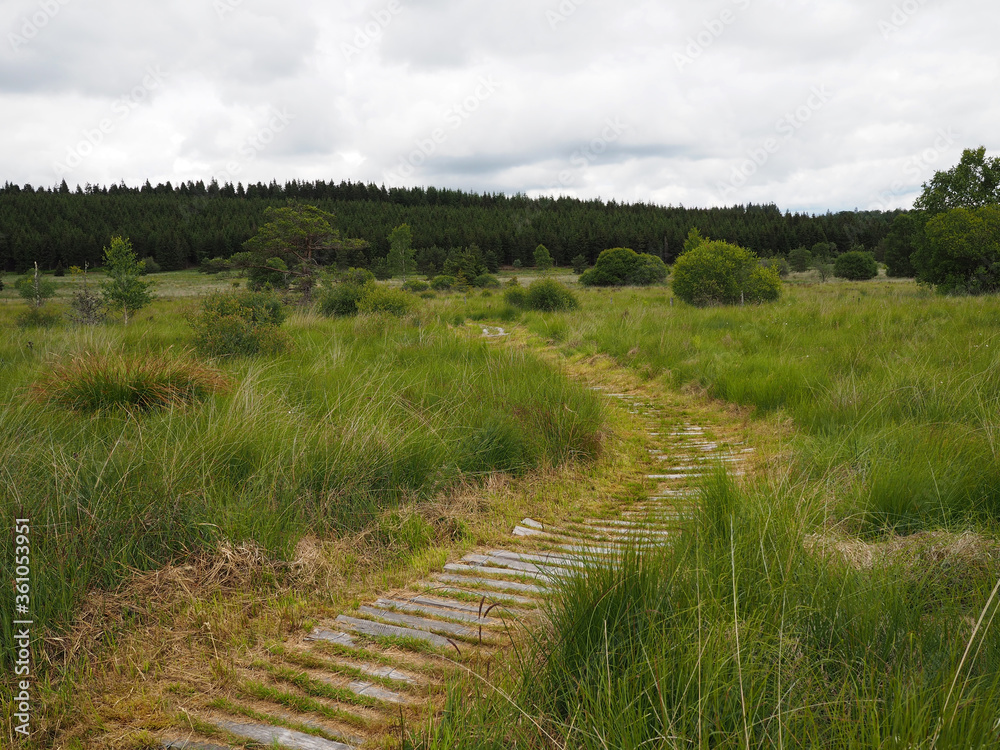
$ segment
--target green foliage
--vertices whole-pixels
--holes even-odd
[[[700,230],[696,227],[692,227],[689,231],[683,246],[683,252],[688,252],[694,249],[708,240],[702,236]]]
[[[347,282],[342,282],[324,290],[320,293],[318,301],[319,312],[327,316],[350,316],[358,313],[358,303],[366,292],[367,285]]]
[[[57,287],[56,283],[45,278],[40,272],[36,262],[33,273],[29,273],[17,279],[14,285],[20,296],[34,308],[40,308],[46,300],[55,295]]]
[[[586,286],[609,286],[632,285],[641,286],[659,283],[666,279],[667,269],[662,260],[650,254],[639,254],[629,248],[611,248],[605,250],[599,255],[594,267],[584,272],[579,279],[580,283]]]
[[[778,273],[779,277],[783,278],[787,277],[791,270],[791,267],[788,261],[784,258],[779,256],[780,257],[768,258],[763,258],[759,261],[761,266],[774,269]]]
[[[433,278],[430,283],[432,289],[436,291],[442,291],[449,290],[459,282],[454,276],[446,275],[438,275]]]
[[[519,269],[523,266],[520,259],[514,259],[512,264],[512,268]]]
[[[105,306],[112,310],[118,310],[122,312],[124,323],[128,325],[129,315],[149,305],[153,298],[151,291],[154,282],[141,280],[142,262],[137,259],[128,238],[116,236],[111,239],[111,246],[104,251],[104,270],[108,281],[101,283],[101,294]]]
[[[283,305],[278,298],[267,292],[248,291],[233,293],[216,293],[202,300],[197,311],[187,318],[194,332],[194,344],[197,351],[206,356],[245,356],[278,354],[288,350],[292,340],[280,327],[286,315]]]
[[[502,283],[494,276],[490,274],[481,274],[472,281],[472,286],[485,289],[492,288],[500,288]]]
[[[401,287],[409,291],[419,293],[427,291],[430,287],[429,283],[425,281],[417,279],[412,279],[405,282]]]
[[[233,267],[232,261],[221,257],[205,258],[198,267],[199,272],[212,275],[226,271]]]
[[[541,279],[531,283],[525,292],[524,305],[527,309],[539,311],[559,311],[576,309],[579,305],[577,298],[566,286],[552,279]],[[509,304],[514,304],[512,297],[508,296],[516,290],[510,288],[505,294],[505,299]]]
[[[387,259],[387,263],[393,275],[402,277],[416,269],[416,263],[412,246],[412,231],[409,225],[404,223],[394,228],[388,237],[390,249]]]
[[[534,261],[534,265],[539,269],[545,271],[550,270],[554,264],[553,260],[547,248],[540,243],[536,248],[533,255]]]
[[[924,229],[924,240],[911,258],[918,280],[935,285],[939,292],[978,294],[1000,292],[1000,206],[984,206],[979,208],[957,208],[945,211],[928,220]]]
[[[775,300],[780,296],[781,284],[780,278],[774,269],[762,267],[754,253],[742,247],[721,241],[706,241],[693,249],[681,255],[674,265],[672,287],[675,295],[687,303],[697,306],[720,304],[755,303]]]
[[[571,261],[573,272],[579,275],[580,274],[584,273],[588,266],[587,259],[584,255],[578,254]]]
[[[814,263],[830,258],[836,251],[837,247],[835,243],[829,242],[816,242],[811,249],[811,253]]]
[[[62,322],[62,315],[57,311],[42,307],[31,306],[27,309],[17,314],[15,322],[18,327],[23,329],[32,328],[52,328]]]
[[[920,214],[916,214],[912,212],[904,212],[897,215],[888,233],[882,242],[883,255],[888,277],[903,278],[913,278],[916,274],[911,258],[923,236],[923,221]]]
[[[527,293],[525,289],[519,286],[512,286],[504,290],[503,298],[507,304],[516,308],[526,309],[527,305]]]
[[[139,412],[190,404],[229,389],[231,383],[222,373],[191,360],[172,357],[163,354],[147,353],[137,356],[109,355],[89,351],[51,367],[32,386],[31,391],[37,400],[71,410],[91,413],[107,410],[121,409]]]
[[[82,277],[82,283],[79,289],[73,293],[70,302],[70,306],[72,310],[70,317],[73,322],[84,325],[94,325],[103,321],[105,317],[103,310],[103,303],[99,295],[91,289],[86,268],[82,269],[74,266],[71,270],[72,275]]]
[[[162,273],[162,268],[152,256],[147,256],[141,260],[142,272],[143,275]]]
[[[807,248],[799,246],[790,251],[788,257],[788,262],[792,270],[796,272],[805,272],[810,268],[812,261],[812,254]]]
[[[404,291],[380,284],[371,284],[364,288],[364,293],[357,303],[357,311],[362,314],[378,314],[382,313],[401,317],[412,311],[415,306],[413,297]]]
[[[838,277],[850,280],[868,280],[878,277],[878,265],[872,253],[864,251],[855,250],[841,254],[834,263],[834,273]]]
[[[471,245],[466,249],[453,249],[449,254],[443,265],[443,275],[462,279],[467,284],[487,271],[487,269],[478,246]]]
[[[940,214],[951,209],[962,208],[971,209],[1000,204],[1000,157],[987,157],[985,147],[981,146],[976,149],[964,149],[959,164],[949,170],[936,172],[930,181],[923,184],[923,192],[915,201],[914,208],[932,215]]]
[[[821,282],[825,282],[834,275],[834,264],[829,262],[823,257],[815,257],[813,263],[812,268],[818,272]]]

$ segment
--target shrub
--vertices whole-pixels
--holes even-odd
[[[364,268],[356,268],[352,267],[338,273],[334,277],[335,282],[353,284],[361,286],[375,281],[376,277],[374,273]]]
[[[572,259],[571,263],[574,273],[581,274],[587,269],[587,259],[583,254],[579,254]]]
[[[20,328],[50,328],[55,326],[62,321],[62,317],[59,312],[45,308],[31,306],[26,310],[18,314],[15,319],[15,324]]]
[[[519,287],[520,285],[518,278],[516,276],[512,276],[506,283],[504,286],[508,288]]]
[[[675,295],[687,303],[698,306],[714,304],[756,303],[776,299],[780,296],[780,278],[774,269],[761,267],[754,253],[737,245],[722,241],[706,241],[678,257],[674,267],[672,286]]]
[[[528,309],[540,311],[554,311],[574,309],[579,306],[577,298],[567,287],[551,279],[541,279],[530,284],[525,295],[525,304]]]
[[[912,266],[917,270],[917,280],[935,285],[938,291],[945,293],[965,293],[978,294],[1000,290],[1000,206],[984,206],[976,209],[955,208],[935,216],[928,221],[924,229],[924,239],[911,257]]]
[[[916,272],[911,262],[911,258],[923,233],[923,223],[913,213],[899,213],[894,220],[892,226],[882,242],[883,255],[889,277],[906,278],[911,278],[915,276]]]
[[[494,276],[490,274],[482,274],[473,279],[472,286],[479,288],[499,288],[501,285],[498,279]]]
[[[402,317],[413,309],[413,300],[405,291],[378,284],[372,284],[365,287],[363,296],[357,301],[357,309],[359,313],[368,314],[384,313]]]
[[[648,253],[640,254],[631,249],[618,247],[605,250],[599,255],[594,267],[584,272],[580,277],[580,283],[589,286],[650,285],[664,281],[667,276],[667,268],[661,259]]]
[[[429,283],[418,279],[412,279],[405,282],[402,286],[403,289],[416,293],[426,292],[430,287]]]
[[[231,356],[281,353],[290,347],[290,338],[279,327],[285,318],[285,311],[280,301],[272,294],[261,292],[215,293],[202,301],[199,312],[189,316],[188,321],[194,331],[194,343],[198,352],[207,356]]]
[[[39,271],[37,261],[34,265],[34,270],[17,279],[14,285],[20,296],[34,308],[40,308],[46,300],[54,296],[57,288],[56,283],[45,278]]]
[[[863,251],[850,251],[839,256],[834,263],[834,274],[838,277],[851,280],[866,280],[874,278],[878,275],[878,266],[872,253]]]
[[[804,272],[808,270],[812,262],[812,254],[806,247],[797,247],[789,252],[788,257],[789,264],[792,270],[796,272]]]
[[[56,365],[30,388],[37,400],[77,411],[93,412],[117,408],[140,411],[189,404],[230,388],[229,380],[220,372],[192,360],[172,358],[164,355],[117,356],[92,353],[75,357],[71,361]]]
[[[791,269],[788,261],[781,257],[761,259],[759,262],[762,267],[773,268],[781,278],[787,277]]]
[[[339,283],[325,290],[319,295],[318,303],[320,312],[327,316],[348,316],[358,314],[358,303],[365,294],[367,286],[349,283]]]
[[[207,259],[202,260],[198,268],[199,273],[212,274],[217,274],[231,269],[232,265],[229,260],[220,257]]]
[[[521,268],[522,267],[522,263],[520,259],[514,259],[512,266],[517,269]]]
[[[455,277],[448,275],[438,275],[433,278],[430,283],[431,288],[437,291],[449,290],[457,284],[457,280]]]
[[[527,307],[527,294],[525,290],[519,286],[514,287],[508,287],[504,292],[503,296],[506,303],[514,307],[523,308]]]
[[[152,256],[146,256],[141,262],[142,270],[141,272],[143,275],[148,274],[154,274],[162,272],[162,268]]]

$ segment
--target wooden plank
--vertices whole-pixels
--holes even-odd
[[[437,574],[434,579],[451,583],[466,584],[471,586],[497,589],[505,591],[513,591],[525,593],[534,593],[541,594],[545,592],[545,588],[530,584],[508,581],[488,579],[475,576]],[[469,569],[468,566],[462,566],[463,569]]]
[[[481,617],[476,613],[463,612],[431,604],[422,604],[410,601],[378,598],[375,603],[376,607],[419,613],[487,626],[499,626],[503,624],[502,620],[488,617]]]
[[[445,633],[458,637],[475,638],[478,634],[478,629],[454,623],[413,616],[364,605],[357,608],[360,613],[399,625],[423,631]]]
[[[523,562],[515,559],[497,556],[489,554],[483,555],[469,554],[462,558],[463,562],[482,565],[497,565],[507,568],[528,573],[549,576],[569,575],[571,571],[565,568],[554,566],[544,566],[540,564],[529,562]]]
[[[454,648],[453,644],[447,639],[441,636],[421,630],[391,625],[343,615],[339,615],[336,620],[349,628],[365,635],[387,637],[407,637],[422,640],[432,645],[444,648]]]
[[[223,720],[208,722],[237,736],[244,737],[265,745],[272,745],[276,743],[291,750],[357,750],[353,746],[333,741],[284,728],[261,724],[245,723]]]
[[[545,581],[550,580],[550,576],[538,573],[532,573],[506,568],[492,567],[475,564],[449,563],[444,566],[445,571],[475,574],[481,574],[501,576],[512,576],[532,578]]]
[[[358,646],[353,638],[349,634],[338,631],[333,631],[321,628],[316,628],[310,634],[306,636],[305,640],[310,641],[323,641],[335,643],[350,648],[358,648]]]
[[[482,598],[485,597],[487,605],[497,602],[510,602],[516,604],[527,605],[536,604],[537,600],[524,597],[499,591],[481,591],[474,588],[462,588],[447,586],[440,586],[433,589],[436,592],[443,592],[467,594]],[[462,578],[457,575],[456,578]]]
[[[349,683],[348,688],[357,695],[371,698],[396,705],[408,705],[413,702],[411,698],[396,692],[387,689],[369,682],[357,681],[353,681]]]

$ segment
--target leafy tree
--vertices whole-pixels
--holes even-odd
[[[825,282],[834,275],[834,264],[830,263],[823,257],[819,257],[814,259],[812,267],[816,271],[820,278],[821,282]]]
[[[737,245],[721,241],[705,241],[678,257],[673,270],[672,288],[676,296],[689,304],[700,306],[715,304],[755,303],[775,300],[780,296],[781,282],[776,269],[761,266],[757,257],[753,252]]]
[[[544,271],[550,270],[554,264],[553,260],[547,248],[543,245],[539,243],[534,252],[534,263],[537,268]]]
[[[134,312],[150,304],[153,296],[150,290],[154,282],[142,280],[142,262],[137,259],[130,240],[116,235],[111,241],[111,247],[104,250],[104,270],[109,280],[101,283],[101,293],[104,305],[113,310],[122,310],[124,324],[128,324],[129,314]]]
[[[878,265],[872,253],[858,250],[853,250],[839,255],[834,264],[834,274],[838,277],[850,280],[868,280],[874,278],[878,275]]]
[[[915,200],[914,207],[933,215],[955,208],[975,208],[1000,204],[1000,157],[987,157],[985,146],[974,149],[964,149],[959,164],[947,171],[939,171],[927,182],[923,186],[923,193]]]
[[[911,262],[911,257],[916,250],[918,244],[923,236],[923,226],[925,221],[921,215],[908,212],[897,214],[888,233],[882,242],[883,257],[887,267],[887,275],[891,277],[906,278],[911,278],[915,276],[916,272]]]
[[[815,262],[822,259],[827,259],[836,252],[837,247],[835,243],[829,242],[816,242],[811,249],[811,254]]]
[[[1000,206],[985,206],[977,208],[953,208],[930,218],[924,229],[925,238],[911,258],[918,280],[935,285],[938,290],[945,293],[961,292],[975,294],[1000,291]]]
[[[56,283],[45,278],[40,272],[37,261],[34,265],[34,271],[23,276],[15,282],[15,288],[23,299],[35,309],[40,308],[46,300],[54,296],[57,288]]]
[[[807,248],[800,246],[790,251],[788,257],[789,264],[792,270],[796,272],[804,272],[808,270],[812,262],[812,254]]]
[[[390,250],[387,260],[389,266],[393,274],[405,278],[407,273],[416,269],[414,251],[412,247],[412,231],[409,225],[404,223],[393,229],[389,236]]]

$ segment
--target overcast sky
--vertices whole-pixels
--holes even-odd
[[[0,10],[0,180],[37,185],[182,181],[358,180],[393,186],[418,185],[703,206],[774,202],[783,209],[811,211],[909,207],[925,179],[957,162],[963,148],[984,145],[992,155],[1000,151],[1000,59],[995,42],[1000,10],[994,0],[672,0],[462,0],[1,0]]]

